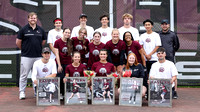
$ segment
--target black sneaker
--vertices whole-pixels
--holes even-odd
[[[174,91],[173,99],[177,99],[178,97],[177,93],[178,92]]]

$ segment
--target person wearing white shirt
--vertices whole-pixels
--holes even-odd
[[[42,53],[43,58],[38,60],[34,62],[32,72],[32,76],[31,78],[34,84],[34,89],[36,90],[37,83],[37,79],[39,78],[52,77],[56,77],[57,71],[57,69],[55,61],[56,60],[50,59],[51,52],[49,48],[48,47],[44,47],[46,48],[43,48]],[[35,93],[36,95],[36,92]]]
[[[118,29],[120,33],[120,39],[123,40],[123,37],[124,33],[128,31],[131,32],[132,36],[133,34],[134,41],[139,41],[140,37],[139,39],[139,33],[138,29],[135,28],[131,26],[131,23],[133,19],[133,16],[131,14],[125,13],[122,17],[124,24],[123,26]]]
[[[50,59],[55,59],[56,57],[54,51],[55,53],[54,46],[55,41],[62,37],[63,37],[63,30],[61,29],[62,25],[62,19],[58,18],[56,18],[56,20],[55,18],[53,22],[55,27],[55,28],[49,31],[48,33],[47,44],[49,44],[50,49],[54,52],[51,52],[51,56]]]
[[[74,37],[78,37],[79,36],[79,32],[80,28],[86,28],[87,30],[87,37],[86,37],[89,41],[92,40],[94,31],[93,27],[86,25],[87,19],[87,15],[85,14],[81,14],[79,17],[79,19],[80,25],[74,27],[71,34],[71,38]]]
[[[161,47],[161,42],[160,37],[158,33],[152,31],[153,26],[153,22],[150,20],[148,19],[144,21],[143,24],[146,30],[147,31],[140,36],[140,40],[139,43],[143,46],[145,59],[146,61],[147,73],[148,75],[152,64],[158,61],[158,59],[156,55],[156,51],[159,47],[160,45]]]
[[[102,26],[94,31],[96,32],[97,31],[101,33],[101,40],[100,41],[105,44],[107,44],[105,43],[112,39],[112,35],[111,37],[112,31],[112,27],[111,29],[108,25],[109,21],[109,16],[107,15],[102,15],[100,18],[100,19]]]
[[[165,58],[166,57],[166,53],[165,48],[161,47],[157,49],[157,52],[158,62],[157,62],[153,64],[152,65],[149,76],[150,76],[150,79],[156,78],[171,79],[172,87],[172,95],[175,95],[173,94],[175,89],[174,87],[174,83],[177,78],[178,73],[176,67],[173,62],[170,61]]]

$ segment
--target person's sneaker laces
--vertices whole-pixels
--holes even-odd
[[[19,95],[19,99],[22,100],[20,99],[25,99],[25,92],[21,91]]]

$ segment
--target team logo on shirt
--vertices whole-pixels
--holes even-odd
[[[107,36],[107,32],[103,32],[102,35],[103,36]]]
[[[164,67],[160,67],[159,70],[159,72],[164,72]]]
[[[104,68],[101,68],[99,71],[99,73],[104,74],[108,73],[106,72],[108,71]]]
[[[68,51],[67,47],[63,47],[62,50],[62,52],[66,54]]]
[[[148,38],[145,40],[147,43],[151,42],[151,40],[152,39]]]
[[[73,77],[80,77],[80,73],[78,72],[74,72],[73,75]]]
[[[130,49],[128,52],[128,54],[133,53]]]
[[[118,55],[119,54],[119,50],[117,49],[113,49],[112,53],[115,55]]]
[[[42,72],[46,72],[45,73],[49,71],[47,67],[45,66],[42,70]]]
[[[82,45],[78,44],[78,46],[77,44],[75,48],[79,51],[83,49]]]
[[[61,36],[59,35],[57,35],[56,38],[57,39],[61,38]]]
[[[98,56],[99,54],[99,50],[95,49],[95,51],[94,49],[92,53],[94,54],[92,55]]]

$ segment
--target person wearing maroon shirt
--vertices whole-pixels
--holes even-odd
[[[104,79],[104,83],[103,86],[104,84],[103,89],[103,96],[104,100],[102,101],[106,101],[105,94],[106,96],[106,92],[108,97],[109,97],[111,103],[112,102],[110,94],[110,90],[109,83],[108,84],[107,79]]]
[[[125,42],[121,40],[120,41],[119,34],[118,28],[117,30],[116,28],[112,30],[112,40],[111,40],[107,42],[105,47],[108,51],[108,62],[113,63],[117,69],[117,71],[120,75],[122,70],[123,65],[124,57],[125,59],[124,55],[126,47]]]
[[[144,58],[143,52],[143,48],[142,47],[139,43],[140,42],[134,41],[132,34],[128,31],[124,33],[123,36],[123,40],[126,44],[126,48],[125,53],[126,51],[126,55],[127,57],[129,53],[133,52],[137,57],[139,63],[143,64],[143,66],[146,66],[146,62]]]
[[[55,41],[54,46],[54,54],[56,55],[56,59],[58,70],[58,71],[57,77],[61,77],[59,78],[62,79],[65,77],[65,69],[67,65],[71,64],[71,54],[73,49],[72,48],[72,43],[70,38],[71,32],[71,31],[69,28],[65,28],[63,31],[63,37]],[[62,80],[60,82],[60,91],[63,96],[64,94],[64,84]],[[61,95],[61,99],[63,99],[62,97]]]
[[[87,64],[88,69],[91,69],[92,65],[94,62],[98,62],[100,60],[99,55],[99,51],[105,47],[105,44],[100,41],[101,37],[101,33],[99,32],[95,32],[93,35],[93,42],[89,44],[89,48],[88,46],[89,50],[89,55],[88,66]]]
[[[68,65],[65,70],[66,75],[64,76],[67,77],[84,77],[83,71],[87,68],[86,67],[84,64],[80,63],[81,59],[81,55],[80,57],[81,54],[79,52],[75,51],[72,55],[72,62],[73,60],[72,64]],[[64,82],[66,82],[65,78],[64,77]]]
[[[105,76],[110,75],[110,74],[115,72],[114,65],[111,63],[107,62],[107,58],[108,54],[107,56],[107,50],[105,49],[101,49],[100,51],[99,58],[100,56],[100,61],[94,63],[92,66],[91,70],[95,72],[96,74],[96,76],[104,77]]]
[[[73,98],[74,95],[76,94],[78,98],[78,101],[79,99],[81,104],[83,101],[82,102],[80,96],[79,92],[79,88],[81,88],[77,83],[75,79],[73,81],[73,88],[71,96],[67,99],[67,103],[69,103],[69,101],[72,97]]]
[[[81,56],[81,63],[85,64],[86,66],[87,64],[87,59],[85,55],[88,53],[88,46],[89,42],[87,38],[86,40],[87,35],[87,31],[86,28],[81,28],[79,31],[79,36],[77,37],[72,37],[73,50],[76,51],[80,52]]]

